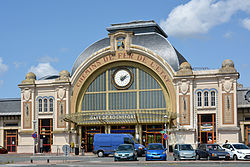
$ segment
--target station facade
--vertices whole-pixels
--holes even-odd
[[[35,74],[31,72],[27,74],[25,79],[18,85],[21,89],[20,110],[19,116],[13,118],[17,122],[16,133],[16,151],[20,153],[34,152],[34,140],[31,136],[34,132],[38,133],[36,152],[57,152],[63,145],[73,143],[77,146],[84,141],[86,151],[90,153],[93,149],[93,136],[98,133],[126,133],[131,134],[141,143],[145,145],[152,143],[161,143],[165,144],[164,133],[168,134],[167,143],[170,149],[175,143],[191,143],[195,148],[198,143],[215,143],[222,144],[227,140],[231,142],[245,141],[242,128],[237,122],[238,117],[237,106],[237,81],[239,75],[232,61],[227,59],[222,63],[221,68],[213,70],[194,70],[184,57],[174,48],[167,39],[167,34],[153,21],[138,21],[120,24],[113,24],[107,28],[108,36],[94,43],[81,53],[74,63],[71,73],[65,70],[61,71],[58,76],[48,76],[37,80]],[[7,137],[10,131],[1,123],[1,133],[5,133],[2,144],[8,147]]]

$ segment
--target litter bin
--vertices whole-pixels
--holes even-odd
[[[75,155],[79,155],[79,147],[75,147]]]

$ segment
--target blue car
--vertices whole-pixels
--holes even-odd
[[[153,160],[159,160],[166,161],[167,159],[166,149],[164,149],[163,145],[160,143],[152,143],[148,144],[146,152],[146,161]]]

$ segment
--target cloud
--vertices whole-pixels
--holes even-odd
[[[192,0],[185,4],[177,6],[176,8],[172,10],[167,19],[160,22],[161,27],[166,31],[168,35],[179,37],[191,37],[206,33],[212,28],[217,25],[222,24],[228,22],[235,13],[239,11],[250,13],[250,0]]]
[[[49,56],[45,56],[40,58],[37,60],[41,63],[46,63],[57,62],[60,60],[56,57],[54,57],[54,58]]]
[[[227,32],[224,34],[224,38],[227,38],[228,39],[232,37],[232,32]]]
[[[1,57],[0,58],[0,76],[2,74],[8,70],[8,66],[4,64],[3,65],[3,61]]]
[[[29,70],[29,72],[31,72],[35,73],[38,78],[39,78],[49,75],[57,75],[60,73],[57,70],[52,67],[50,63],[40,63],[36,66],[32,66]]]
[[[248,29],[250,32],[250,19],[249,18],[245,18],[247,19],[242,20],[242,24],[244,28]]]
[[[68,48],[60,48],[60,52],[65,53],[70,49]]]

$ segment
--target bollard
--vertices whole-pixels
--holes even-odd
[[[47,163],[49,163],[49,159],[47,159]]]
[[[33,160],[31,158],[31,163],[33,163]]]

